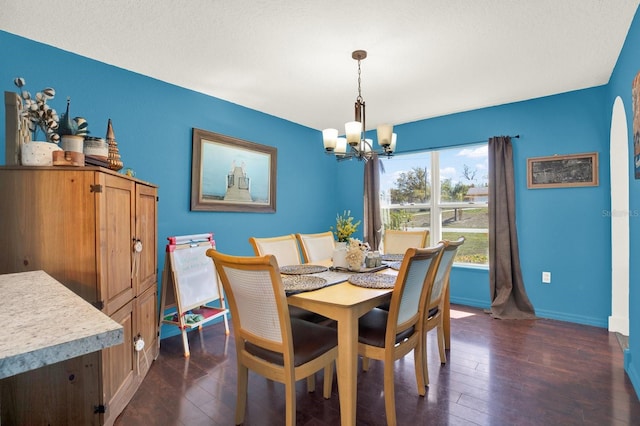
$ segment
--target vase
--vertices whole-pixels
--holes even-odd
[[[21,164],[25,166],[53,166],[53,151],[63,151],[57,144],[49,142],[33,141],[21,144]]]
[[[61,138],[61,146],[64,151],[67,151],[83,153],[84,147],[84,136],[78,135],[63,135]]]
[[[346,259],[347,251],[347,242],[336,242],[332,257],[333,263],[333,268],[348,268],[348,263]]]

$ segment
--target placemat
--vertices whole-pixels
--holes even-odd
[[[280,273],[282,274],[293,275],[312,274],[327,271],[329,267],[319,265],[305,264],[301,264],[299,265],[286,265],[280,267]]]
[[[382,254],[381,257],[382,261],[402,261],[404,257],[404,254]]]
[[[332,285],[348,281],[348,278],[354,273],[347,272],[343,272],[330,269],[330,270],[318,273],[313,275],[315,277],[320,277],[328,281],[328,285]]]
[[[282,277],[283,286],[286,293],[293,293],[316,290],[329,285],[329,283],[323,278],[310,275],[292,275]]]
[[[391,269],[399,271],[401,268],[402,262],[388,262],[387,265]]]
[[[396,280],[396,276],[387,274],[363,273],[365,274],[355,274],[349,277],[349,282],[354,285],[367,288],[380,289],[388,289],[393,288]]]

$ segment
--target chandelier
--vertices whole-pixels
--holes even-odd
[[[338,137],[339,130],[333,128],[323,129],[323,142],[326,154],[335,155],[338,161],[355,158],[361,161],[367,161],[375,154],[391,157],[395,149],[396,143],[396,135],[393,131],[393,126],[389,124],[382,124],[377,127],[377,137],[378,143],[382,150],[380,152],[373,150],[373,140],[365,138],[366,125],[365,112],[365,103],[361,93],[361,61],[367,57],[367,52],[363,50],[357,50],[352,53],[352,58],[358,62],[358,95],[355,102],[355,117],[354,121],[345,123],[345,133],[346,137]]]

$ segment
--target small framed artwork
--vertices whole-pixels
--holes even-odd
[[[275,148],[199,129],[194,128],[192,138],[193,148],[191,194],[191,211],[257,212],[270,213],[276,212],[276,187],[277,149]]]
[[[564,155],[558,155],[543,157],[531,158],[527,159],[527,186],[532,189],[539,188],[556,188],[565,187],[598,186],[598,152],[591,153]]]

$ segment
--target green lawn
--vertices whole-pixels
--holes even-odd
[[[460,248],[456,257],[457,262],[480,264],[488,265],[488,217],[487,209],[471,208],[465,208],[463,209],[451,209],[443,212],[443,238],[451,240],[457,239],[461,236],[465,236],[465,242]],[[400,210],[402,215],[405,219],[399,228],[404,229],[429,227],[431,218],[430,211],[421,211],[418,209],[406,208]],[[487,231],[481,233],[447,232],[447,228],[455,228],[486,229]],[[430,241],[431,245],[436,241]]]
[[[456,256],[456,262],[479,264],[488,264],[488,234],[474,233],[462,234],[465,238],[465,243],[460,247]],[[443,239],[453,240],[457,239],[462,235],[459,233],[443,232]]]

